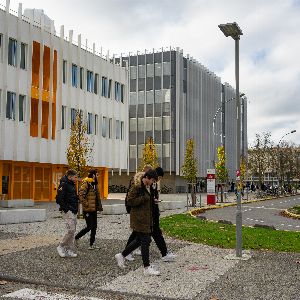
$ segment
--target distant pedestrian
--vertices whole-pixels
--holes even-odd
[[[131,207],[130,218],[130,226],[136,234],[136,238],[125,248],[123,252],[115,255],[119,267],[125,268],[125,257],[141,245],[142,258],[144,267],[144,275],[158,275],[161,273],[150,266],[149,255],[149,248],[151,240],[151,234],[153,226],[153,219],[152,217],[153,209],[151,201],[151,193],[150,189],[151,185],[157,181],[158,179],[157,173],[151,169],[145,173],[141,172],[137,173],[134,178],[134,182],[129,191],[128,196],[128,203]]]
[[[84,228],[75,236],[75,240],[79,240],[83,236],[90,231],[90,237],[89,250],[100,249],[94,245],[97,228],[97,212],[103,211],[100,197],[98,189],[98,173],[96,169],[89,170],[89,172],[87,177],[83,179],[82,185],[81,185],[79,193],[79,200],[82,205],[83,209],[83,215],[85,219],[86,223],[86,227]]]
[[[78,197],[76,191],[77,174],[75,170],[70,169],[66,173],[60,180],[60,184],[58,190],[58,194],[60,198],[60,210],[64,213],[63,217],[65,221],[67,232],[64,237],[62,241],[57,248],[58,254],[62,257],[77,257],[77,255],[74,251],[74,240],[76,228],[78,207]]]

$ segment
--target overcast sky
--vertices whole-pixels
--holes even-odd
[[[276,144],[286,132],[296,129],[297,133],[288,136],[287,140],[300,144],[300,0],[167,0],[59,0],[22,0],[23,8],[41,8],[55,23],[58,33],[60,25],[65,25],[66,36],[70,29],[74,29],[74,38],[81,32],[83,39],[87,38],[90,46],[95,42],[98,50],[102,47],[112,53],[126,53],[135,51],[170,46],[182,48],[185,54],[189,54],[222,78],[222,82],[227,82],[235,87],[234,62],[234,42],[231,38],[227,38],[222,34],[217,25],[221,23],[234,22],[238,23],[243,32],[240,42],[240,91],[246,94],[248,98],[248,135],[250,145],[256,133],[270,131]],[[11,8],[17,11],[18,1],[11,0]],[[0,4],[5,4],[5,0],[0,0]]]

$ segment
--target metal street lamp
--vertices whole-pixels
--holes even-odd
[[[237,153],[236,162],[237,170],[241,169],[240,168],[241,141],[241,112],[239,92],[239,43],[240,37],[243,33],[236,22],[232,23],[222,24],[217,25],[226,37],[231,36],[235,41],[235,68],[236,90],[236,95],[235,100],[236,98],[237,120],[237,142],[236,147]],[[241,199],[241,191],[237,187],[237,199],[236,222],[236,257],[242,258],[242,222]]]

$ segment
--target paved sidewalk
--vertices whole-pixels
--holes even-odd
[[[151,260],[161,272],[161,277],[146,277],[142,275],[141,257],[136,257],[135,261],[128,262],[125,270],[119,269],[115,262],[114,255],[122,250],[130,233],[128,215],[109,216],[99,215],[96,242],[100,249],[93,251],[88,250],[88,235],[79,242],[77,258],[60,258],[56,251],[56,246],[64,231],[64,222],[55,204],[39,204],[47,209],[48,219],[42,223],[0,225],[0,299],[28,299],[13,296],[29,293],[37,295],[43,291],[47,294],[40,294],[46,299],[85,299],[82,297],[93,297],[104,300],[185,299],[210,300],[214,296],[220,300],[261,299],[296,299],[299,294],[299,284],[298,277],[300,270],[300,253],[275,253],[259,251],[253,252],[253,258],[247,261],[232,261],[224,259],[225,255],[235,251],[180,241],[173,239],[167,239],[168,248],[178,255],[177,260],[171,263],[165,263],[161,261],[160,254],[152,241],[151,248]],[[175,214],[186,210],[163,211],[162,215]],[[78,220],[78,230],[84,226],[84,220]],[[1,285],[1,279],[8,282]],[[17,292],[11,297],[7,294]]]

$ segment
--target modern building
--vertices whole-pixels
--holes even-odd
[[[18,13],[11,12],[8,0],[6,7],[0,9],[0,175],[0,194],[6,194],[8,199],[19,200],[32,199],[36,201],[54,199],[59,179],[67,168],[66,151],[68,145],[71,124],[74,120],[76,112],[80,110],[84,119],[87,123],[88,133],[93,150],[90,165],[98,168],[100,173],[100,192],[104,198],[108,193],[108,169],[127,170],[128,133],[128,101],[127,97],[128,69],[112,62],[109,57],[96,52],[94,43],[92,49],[88,48],[87,41],[83,42],[80,34],[74,42],[72,30],[65,38],[64,26],[60,30],[60,35],[56,34],[54,23],[40,10],[23,10],[20,3]]]
[[[152,136],[157,147],[160,165],[167,171],[164,180],[165,185],[172,188],[173,192],[185,191],[186,184],[181,175],[181,168],[184,161],[186,141],[191,137],[195,140],[196,147],[195,152],[198,162],[199,177],[206,177],[208,167],[212,169],[217,158],[216,148],[222,144],[222,135],[226,146],[227,162],[231,179],[235,179],[236,161],[236,124],[235,101],[224,103],[230,98],[235,96],[235,90],[227,84],[223,85],[220,78],[189,55],[184,55],[182,50],[178,48],[170,48],[142,53],[138,52],[119,59],[128,63],[130,69],[129,82],[130,99],[129,104],[129,156],[128,173],[134,172],[139,168],[144,144],[148,137]],[[110,183],[117,185],[126,185],[126,181],[118,176],[110,176]],[[221,113],[216,114],[221,107]],[[213,120],[216,126],[213,128]]]

